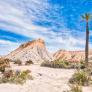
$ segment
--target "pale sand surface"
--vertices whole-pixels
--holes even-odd
[[[30,69],[32,71],[32,75],[34,78],[34,80],[30,80],[28,81],[23,85],[7,84],[0,84],[0,92],[64,92],[62,91],[68,89],[68,81],[71,77],[75,70],[69,69],[56,69],[44,67],[40,67],[39,65],[33,65],[31,66],[13,66],[12,69],[17,70],[23,70]],[[82,90],[85,90],[82,92],[92,92],[92,87],[86,87]]]

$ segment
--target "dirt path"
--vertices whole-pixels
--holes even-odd
[[[31,69],[34,76],[35,80],[33,80],[33,82],[31,84],[29,83],[32,90],[32,92],[61,92],[67,88],[69,87],[67,85],[68,81],[74,72],[74,70],[60,69],[56,69],[44,67],[34,66],[32,66]]]
[[[21,85],[7,84],[0,84],[0,92],[8,92],[6,91],[11,92],[63,92],[64,89],[65,91],[68,87],[68,81],[71,77],[74,72],[74,70],[70,69],[56,69],[44,67],[40,67],[39,65],[33,65],[31,66],[22,66],[18,67],[20,66],[16,66],[14,67],[13,65],[12,69],[17,70],[23,70],[30,69],[32,72],[32,74],[34,78],[34,80],[28,81],[27,82],[27,83],[22,86]],[[87,89],[86,87],[85,91]],[[92,91],[87,91],[90,92]]]

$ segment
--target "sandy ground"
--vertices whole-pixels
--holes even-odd
[[[34,78],[34,80],[30,80],[28,81],[23,85],[7,84],[0,84],[0,92],[62,92],[67,89],[68,89],[68,81],[71,77],[75,70],[69,69],[56,69],[44,67],[40,67],[39,65],[33,65],[31,66],[13,66],[12,69],[17,70],[23,70],[30,69],[32,71],[32,75]],[[92,87],[84,87],[83,90],[83,92],[92,92]]]

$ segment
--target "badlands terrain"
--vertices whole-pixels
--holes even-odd
[[[11,54],[9,54],[5,57],[13,60],[19,59],[19,60],[23,61],[23,63],[29,60],[31,60],[35,63],[38,64],[39,62],[39,64],[43,62],[44,61],[52,61],[53,59],[53,55],[50,54],[46,48],[45,43],[42,39],[38,39],[36,40],[30,41],[21,45],[22,46],[18,46],[20,47],[18,48],[10,53]]]
[[[76,70],[74,69],[59,69],[55,68],[41,67],[40,64],[44,61],[48,61],[50,62],[57,59],[74,60],[79,60],[84,59],[84,51],[72,51],[60,50],[53,54],[53,56],[46,48],[45,43],[42,39],[38,39],[36,40],[30,41],[26,43],[25,43],[18,47],[18,48],[7,55],[6,54],[5,58],[8,58],[12,60],[21,60],[23,64],[24,63],[29,60],[33,60],[31,61],[35,64],[27,66],[26,65],[18,66],[14,64],[11,64],[11,69],[14,70],[24,70],[28,69],[31,70],[31,75],[33,76],[33,80],[29,80],[23,85],[10,84],[8,83],[4,84],[0,84],[0,92],[62,92],[69,89],[69,80],[72,76]],[[92,87],[83,87],[83,92],[92,92]],[[89,54],[90,56],[90,60],[92,55],[91,50]]]
[[[16,49],[4,57],[7,58],[14,60],[20,60],[24,63],[29,60],[31,60],[34,62],[32,63],[39,64],[40,64],[44,61],[51,61],[59,59],[68,60],[68,61],[71,60],[71,61],[75,60],[77,61],[84,60],[84,55],[85,55],[84,51],[80,50],[81,51],[72,51],[62,50],[64,49],[59,50],[56,52],[52,54],[47,50],[44,40],[40,39],[35,40],[31,41],[30,41],[21,45]],[[92,57],[91,59],[92,55],[92,51],[90,48],[89,55],[89,59],[91,62]]]

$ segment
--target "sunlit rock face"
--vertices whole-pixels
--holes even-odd
[[[85,51],[81,50],[77,51],[70,51],[64,50],[60,50],[55,53],[53,54],[55,55],[53,55],[56,60],[59,59],[65,60],[69,61],[78,62],[82,60],[84,61],[85,59]],[[90,49],[89,52],[89,61],[92,61],[92,49]]]
[[[17,48],[17,49],[13,51],[9,54],[6,56],[4,57],[7,58],[14,60],[20,60],[24,63],[27,61],[31,60],[34,64],[39,64],[45,61],[53,61],[59,59],[66,60],[70,61],[77,62],[81,60],[84,60],[85,58],[85,52],[83,51],[72,51],[60,50],[53,54],[52,56],[51,52],[50,54],[46,48],[44,40],[40,39],[35,40],[31,41],[30,41],[19,46],[19,48]],[[89,50],[89,61],[92,61],[92,50]]]
[[[35,40],[31,41],[30,41],[21,45],[22,46],[18,46],[20,47],[18,48],[6,56],[8,58],[13,60],[17,60],[18,59],[22,61],[23,62],[27,62],[25,61],[31,60],[34,62],[32,63],[38,64],[42,63],[44,61],[52,61],[53,60],[53,56],[48,52],[45,46],[45,44],[44,40],[40,39]]]

